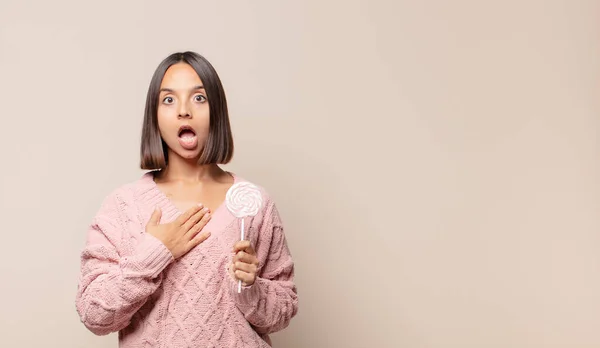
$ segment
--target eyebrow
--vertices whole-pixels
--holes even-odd
[[[174,90],[170,88],[161,88],[159,92],[163,92],[174,93]],[[201,85],[197,85],[190,89],[191,91],[203,89],[205,88]]]

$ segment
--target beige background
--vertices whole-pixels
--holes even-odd
[[[600,347],[600,146],[599,142],[600,2],[564,0],[439,1],[26,1],[0,0],[0,74],[1,160],[0,347],[116,347],[116,336],[94,337],[80,324],[74,306],[79,250],[83,246],[86,227],[105,195],[115,187],[138,177],[138,143],[146,88],[156,64],[172,51],[191,49],[205,55],[218,69],[227,91],[237,146],[235,161],[228,168],[266,187],[279,203],[297,268],[301,310],[289,329],[275,336],[276,347],[408,347],[412,348],[517,347]]]

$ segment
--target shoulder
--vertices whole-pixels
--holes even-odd
[[[124,211],[140,202],[143,197],[151,191],[153,181],[151,172],[146,172],[138,178],[122,184],[110,190],[104,197],[101,203],[100,212],[119,211]]]

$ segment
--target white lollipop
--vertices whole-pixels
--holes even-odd
[[[245,236],[244,229],[244,218],[250,216],[256,216],[262,205],[262,195],[258,187],[249,182],[237,182],[226,192],[226,205],[229,211],[236,217],[241,219],[241,240],[244,240]],[[238,293],[241,292],[242,283],[239,279],[238,288]]]

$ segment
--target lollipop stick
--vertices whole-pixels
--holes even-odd
[[[241,224],[241,240],[244,240],[245,238],[244,224],[244,220],[242,217]]]
[[[242,217],[241,222],[241,240],[244,240],[244,220]],[[240,281],[239,279],[238,286],[238,293],[241,293],[242,283],[241,279]]]

